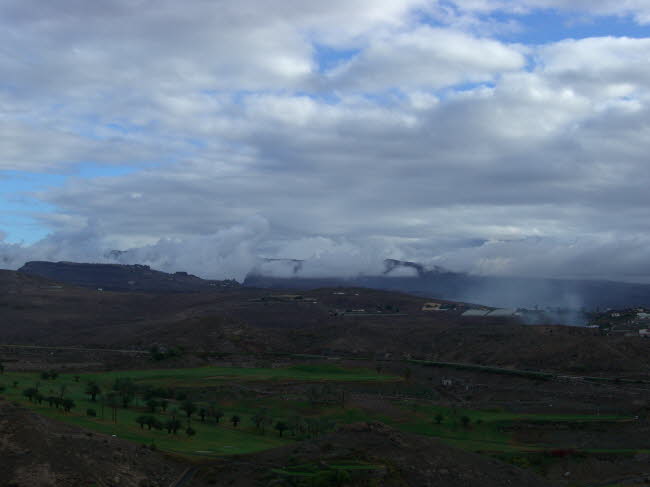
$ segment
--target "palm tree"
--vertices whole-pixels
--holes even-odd
[[[85,388],[85,393],[89,395],[91,397],[91,401],[94,402],[96,401],[96,397],[101,391],[100,387],[98,385],[95,381],[91,380],[87,384]]]
[[[278,421],[275,426],[275,428],[278,432],[281,438],[283,436],[283,432],[288,429],[288,425],[284,422],[280,421]]]
[[[181,422],[177,419],[170,419],[172,420],[168,420],[165,424],[165,427],[170,434],[173,432],[175,435],[181,425]]]
[[[213,414],[216,423],[219,424],[220,420],[224,415],[224,412],[220,410],[216,410]]]
[[[62,401],[61,403],[63,407],[65,412],[69,412],[71,409],[75,407],[75,402],[71,399],[62,399]]]
[[[197,410],[196,406],[191,400],[187,400],[182,404],[181,409],[182,410],[186,413],[188,421],[191,419],[191,415]]]

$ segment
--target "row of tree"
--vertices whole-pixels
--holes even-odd
[[[30,402],[34,402],[40,405],[44,402],[47,402],[50,407],[62,408],[66,412],[68,412],[75,407],[75,403],[72,399],[63,397],[63,395],[59,396],[54,396],[52,395],[46,396],[40,393],[39,389],[35,387],[31,387],[23,390],[23,396],[27,397]]]

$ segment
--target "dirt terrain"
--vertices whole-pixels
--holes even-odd
[[[511,318],[462,317],[462,312],[473,305],[452,302],[450,311],[424,312],[423,303],[442,300],[360,288],[324,288],[305,292],[226,287],[212,292],[160,294],[136,292],[111,292],[77,287],[11,271],[0,271],[0,359],[7,372],[56,370],[63,374],[154,368],[171,369],[206,366],[278,368],[296,364],[337,365],[391,375],[399,380],[338,385],[346,393],[349,407],[397,428],[412,415],[411,405],[425,409],[434,405],[454,410],[549,415],[568,414],[613,415],[623,419],[560,424],[521,421],[511,433],[516,441],[537,447],[498,461],[490,447],[458,450],[429,436],[417,436],[376,423],[343,426],[337,431],[289,446],[253,454],[212,459],[191,470],[184,487],[218,485],[288,485],[302,475],[344,475],[340,485],[445,486],[558,485],[596,486],[608,479],[645,478],[650,463],[642,453],[649,448],[647,419],[650,408],[650,341],[635,337],[606,336],[597,330],[556,325],[526,326]],[[167,486],[189,467],[142,446],[57,423],[6,402],[0,404],[0,485],[29,486],[36,485]],[[240,399],[279,400],[305,398],[311,384],[298,381],[255,381],[226,388],[224,394]],[[549,460],[548,454],[558,448],[577,453]],[[158,360],[150,351],[153,347],[176,354]],[[535,376],[540,371],[552,372],[552,378]],[[348,471],[336,464],[350,462]],[[476,450],[493,456],[469,453]]]
[[[103,292],[52,283],[44,279],[10,271],[0,271],[0,343],[147,350],[154,344],[183,347],[200,352],[250,353],[273,352],[332,354],[392,357],[409,355],[429,359],[526,368],[588,373],[624,374],[645,373],[650,367],[650,341],[632,337],[601,336],[597,330],[563,326],[524,326],[505,318],[462,318],[462,303],[456,311],[424,312],[421,307],[427,299],[398,293],[356,288],[315,289],[297,299],[276,297],[288,294],[252,289],[226,289],[212,293],[160,294]],[[364,310],[357,313],[346,313],[350,310]]]
[[[126,441],[94,433],[53,421],[0,399],[0,485],[8,487],[77,487],[82,486],[123,487],[167,487],[182,473],[186,466],[149,449]]]
[[[556,485],[530,472],[496,460],[459,450],[441,443],[436,440],[398,432],[380,423],[356,423],[313,441],[304,442],[297,445],[268,451],[258,455],[220,462],[202,472],[197,481],[207,485],[218,479],[217,485],[229,485],[235,487],[250,487],[260,485],[289,485],[276,480],[277,484],[273,484],[273,477],[269,471],[302,464],[319,464],[325,468],[328,464],[336,464],[349,459],[366,462],[380,467],[374,473],[354,479],[344,485],[366,485],[371,477],[377,487],[399,487],[403,486],[434,487],[502,487],[506,486],[549,487]]]

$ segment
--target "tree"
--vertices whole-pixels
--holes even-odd
[[[199,409],[198,413],[201,419],[201,422],[204,423],[205,421],[205,417],[207,413],[207,410],[203,407]]]
[[[179,414],[179,412],[178,408],[174,407],[170,410],[170,417],[171,415],[172,419],[176,419]]]
[[[132,401],[135,395],[136,387],[134,381],[130,378],[117,378],[113,385],[113,390],[119,394],[122,404],[122,406],[126,409]]]
[[[287,424],[285,422],[279,421],[278,421],[275,426],[275,428],[278,432],[280,437],[284,436],[283,435],[283,432],[287,430],[289,428]]]
[[[145,415],[140,415],[142,416],[138,416],[135,421],[140,425],[141,429],[143,429],[144,425],[148,423],[147,422],[149,417]]]
[[[158,419],[152,416],[147,416],[146,424],[147,424],[149,430],[154,429],[162,429],[163,425]]]
[[[86,412],[86,415],[90,417],[96,417],[97,415],[97,414],[96,410],[92,408],[88,408]]]
[[[75,375],[73,378],[75,382],[79,382],[80,381],[80,377],[79,375]]]
[[[215,410],[213,414],[216,424],[219,424],[220,420],[224,415],[224,412],[220,410]]]
[[[162,410],[164,413],[167,409],[169,403],[166,399],[162,399],[164,400],[159,401],[159,404],[162,409]]]
[[[85,394],[89,395],[91,399],[92,403],[96,401],[96,396],[101,393],[101,390],[99,386],[95,381],[91,380],[86,385],[85,390]]]
[[[5,368],[4,364],[1,361],[0,363],[0,375],[4,374]]]
[[[182,405],[180,409],[185,412],[188,420],[189,422],[191,419],[192,414],[196,411],[197,408],[195,404],[190,400],[186,400]]]
[[[117,422],[117,410],[119,406],[120,402],[119,395],[115,392],[111,392],[105,396],[105,400],[106,404],[111,410],[111,418],[113,422]]]
[[[153,399],[149,399],[146,404],[150,411],[150,412],[155,413],[158,407],[159,407],[159,403],[157,400]]]
[[[470,419],[468,416],[463,415],[460,419],[463,426],[463,427],[467,428],[469,425],[471,420]]]
[[[230,419],[230,420],[235,428],[236,428],[239,423],[240,423],[241,419],[238,415],[233,415]]]
[[[189,438],[190,438],[196,434],[196,431],[190,426],[189,425],[185,431],[188,437]]]
[[[268,420],[268,409],[264,408],[254,414],[251,419],[257,429],[263,431],[265,424]]]
[[[26,389],[25,389],[22,394],[29,399],[30,402],[33,402],[34,398],[38,392],[37,388],[31,387]]]
[[[441,424],[441,423],[444,418],[442,414],[441,413],[437,413],[434,418],[435,421],[437,425]]]
[[[178,430],[181,426],[181,422],[177,419],[171,419],[167,421],[166,420],[165,427],[170,435],[171,433],[176,434]]]
[[[62,399],[61,403],[63,407],[65,412],[69,412],[71,409],[75,407],[75,403],[74,400],[67,398],[66,399]]]

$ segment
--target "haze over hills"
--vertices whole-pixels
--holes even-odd
[[[280,269],[281,261],[275,258],[271,266],[263,264],[249,273],[242,284],[246,287],[314,289],[321,287],[348,286],[397,291],[452,300],[477,303],[497,307],[526,307],[531,308],[535,306],[594,309],[607,307],[623,308],[650,304],[650,285],[596,280],[574,280],[516,277],[482,276],[453,272],[437,267],[429,269],[419,263],[385,259],[385,269],[382,275],[361,275],[349,278],[325,277],[312,277],[305,275],[299,261],[288,259]]]

